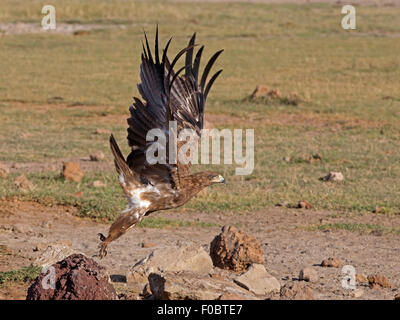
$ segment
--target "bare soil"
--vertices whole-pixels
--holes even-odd
[[[394,286],[390,289],[372,289],[366,286],[357,286],[365,292],[359,299],[392,299],[400,290],[399,268],[400,260],[399,235],[374,233],[364,233],[345,231],[311,231],[306,227],[326,223],[357,223],[380,224],[388,227],[399,226],[400,216],[345,214],[322,211],[283,208],[279,207],[249,214],[214,214],[162,212],[156,214],[165,218],[178,219],[185,215],[184,220],[213,222],[219,225],[234,224],[246,232],[256,237],[263,246],[266,269],[280,281],[281,285],[298,278],[299,272],[302,268],[311,266],[319,273],[319,281],[310,284],[315,299],[355,299],[351,290],[342,289],[341,282],[343,275],[340,268],[323,268],[318,266],[324,258],[333,257],[341,259],[344,265],[348,264],[354,266],[357,273],[367,275],[379,273],[385,275]],[[41,254],[42,250],[34,251],[37,245],[70,240],[73,249],[91,257],[97,254],[99,241],[97,234],[100,232],[107,233],[108,225],[75,216],[76,208],[61,206],[48,207],[38,203],[8,199],[0,201],[0,244],[12,250],[13,255],[0,258],[0,271],[15,270],[33,263]],[[198,228],[194,227],[167,228],[159,229],[138,227],[130,230],[127,234],[110,245],[108,254],[100,263],[106,267],[111,275],[125,275],[136,262],[149,254],[154,248],[142,248],[142,242],[151,242],[160,247],[191,242],[202,246],[209,250],[209,244],[220,231],[219,227]],[[0,288],[0,299],[23,299],[29,283],[7,285]],[[273,299],[280,299],[277,294]]]

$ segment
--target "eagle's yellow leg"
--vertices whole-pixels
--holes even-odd
[[[127,230],[136,225],[140,221],[143,216],[139,211],[135,209],[121,214],[111,226],[108,233],[108,235],[106,238],[103,234],[99,233],[100,239],[102,241],[99,245],[100,250],[99,253],[99,257],[102,258],[106,256],[107,252],[106,247],[107,249],[108,244],[117,239],[124,234]]]

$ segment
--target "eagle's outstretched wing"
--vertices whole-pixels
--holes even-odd
[[[161,130],[166,134],[167,144],[175,142],[169,136],[169,121],[176,121],[178,134],[183,129],[193,129],[199,138],[203,126],[205,102],[211,87],[215,80],[223,70],[219,70],[207,83],[207,78],[212,66],[223,50],[218,51],[211,57],[206,66],[199,83],[199,69],[203,46],[198,50],[193,63],[193,56],[195,44],[195,33],[190,40],[188,47],[182,49],[170,63],[167,57],[167,53],[172,37],[167,43],[160,59],[158,44],[158,28],[156,29],[154,59],[145,33],[146,48],[143,44],[142,62],[140,69],[141,82],[137,87],[144,101],[134,97],[134,102],[130,109],[131,116],[128,120],[128,141],[133,150],[128,157],[127,162],[132,171],[139,175],[141,179],[149,182],[153,185],[157,183],[168,183],[175,189],[179,189],[179,182],[181,177],[189,174],[191,163],[181,164],[177,158],[177,164],[169,164],[168,151],[167,147],[167,164],[149,164],[146,160],[146,151],[153,142],[146,141],[146,136],[149,130],[156,128]],[[183,54],[186,54],[185,65],[175,73],[174,68],[178,60]],[[179,75],[182,71],[186,71],[184,75]]]

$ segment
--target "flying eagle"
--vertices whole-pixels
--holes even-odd
[[[209,73],[214,63],[223,50],[216,52],[210,59],[206,65],[199,82],[199,67],[204,46],[199,47],[193,63],[196,32],[191,38],[187,47],[181,50],[170,63],[167,53],[172,37],[167,43],[160,58],[158,46],[158,27],[155,36],[155,45],[154,60],[150,49],[146,34],[144,33],[146,48],[143,43],[143,52],[141,56],[140,76],[141,80],[138,89],[144,101],[135,97],[133,105],[129,108],[131,116],[127,120],[129,126],[127,139],[132,150],[126,161],[113,136],[110,137],[110,145],[119,179],[120,184],[128,201],[128,205],[111,226],[107,237],[99,234],[101,242],[99,256],[104,257],[107,253],[106,249],[109,243],[120,237],[129,229],[141,221],[144,217],[153,212],[182,206],[204,188],[213,184],[226,182],[220,174],[206,171],[190,175],[191,162],[183,163],[177,159],[176,164],[170,163],[168,155],[165,164],[161,163],[151,164],[146,160],[146,152],[154,142],[146,141],[146,136],[149,130],[156,128],[162,130],[166,135],[167,145],[174,142],[169,131],[169,121],[176,121],[178,134],[182,129],[192,129],[196,134],[196,140],[200,139],[204,121],[204,108],[209,91],[216,79],[223,70],[218,71],[207,81]],[[185,65],[175,73],[174,67],[179,59],[185,53]],[[177,152],[182,144],[177,144]],[[178,75],[183,71],[184,75]]]

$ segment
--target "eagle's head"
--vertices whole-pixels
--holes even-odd
[[[225,183],[225,180],[223,176],[217,173],[210,172],[207,174],[207,178],[208,180],[210,185],[213,184],[221,183]]]

